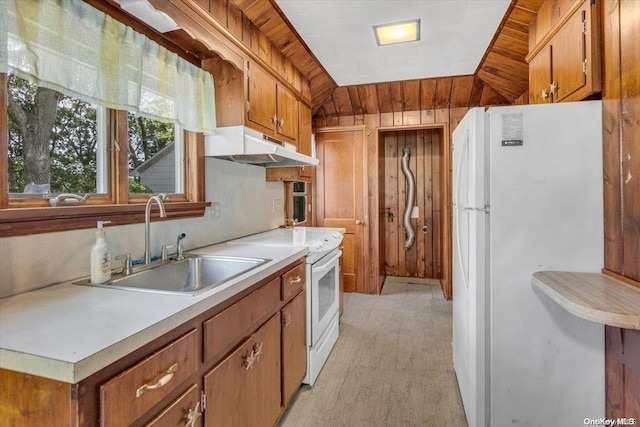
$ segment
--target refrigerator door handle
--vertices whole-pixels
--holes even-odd
[[[485,206],[481,208],[479,207],[459,206],[456,208],[459,210],[467,211],[480,212],[488,213],[490,212],[489,205],[485,205]]]
[[[458,165],[454,186],[454,197],[453,204],[454,206],[458,204],[459,200],[460,186],[460,182],[462,173],[462,169],[461,165],[464,155],[464,149],[468,146],[469,142],[469,130],[467,129],[465,134],[465,138],[463,143],[461,149],[458,159],[457,165]]]

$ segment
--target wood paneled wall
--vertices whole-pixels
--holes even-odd
[[[385,250],[380,232],[384,233],[384,204],[382,199],[384,192],[384,166],[380,167],[382,157],[378,131],[404,130],[417,127],[432,127],[442,129],[441,151],[442,155],[441,186],[438,190],[442,201],[442,237],[441,241],[442,271],[440,279],[443,292],[447,299],[451,299],[452,295],[451,279],[452,275],[451,264],[452,257],[450,236],[452,236],[451,219],[451,192],[444,189],[451,189],[451,133],[462,119],[468,110],[466,107],[388,113],[369,114],[335,117],[314,117],[314,128],[343,126],[364,125],[366,130],[366,175],[368,182],[368,212],[371,217],[366,219],[368,226],[368,275],[365,279],[365,288],[368,293],[377,293],[381,291],[385,273],[384,255]]]
[[[320,120],[327,118],[357,115],[385,113],[402,113],[402,124],[418,124],[422,122],[418,112],[440,109],[510,104],[511,103],[478,77],[471,75],[447,77],[357,85],[336,88],[331,95],[315,113],[315,117]]]
[[[238,13],[242,13],[255,29],[250,30],[257,31],[261,34],[261,45],[264,45],[265,54],[271,51],[277,62],[284,58],[291,62],[310,82],[310,98],[316,102],[326,99],[337,85],[304,42],[273,0],[197,0],[203,4],[208,4],[210,12],[218,19],[231,29],[235,27],[235,34],[245,33],[246,29],[241,29],[236,22]],[[245,28],[247,23],[242,23]],[[243,34],[242,39],[246,39]]]
[[[384,210],[385,270],[387,275],[406,277],[431,278],[440,278],[442,273],[441,240],[441,216],[442,212],[440,188],[442,155],[441,150],[442,129],[422,129],[416,130],[381,132],[380,136],[384,149]],[[404,147],[411,149],[409,167],[415,177],[415,205],[418,209],[418,217],[411,220],[416,239],[410,249],[405,251],[403,246],[406,238],[403,219],[406,204],[407,192],[406,180],[401,167]]]
[[[603,110],[604,197],[605,207],[605,270],[619,275],[640,287],[640,120],[640,20],[640,0],[603,0],[603,61],[604,65]],[[607,418],[632,417],[640,419],[640,336],[640,331],[606,327],[606,356]]]

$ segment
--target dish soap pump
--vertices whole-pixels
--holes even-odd
[[[110,223],[110,221],[97,221],[96,242],[91,249],[91,283],[104,283],[110,280],[111,276],[111,253],[110,248],[105,239],[105,233],[103,229],[104,224]]]

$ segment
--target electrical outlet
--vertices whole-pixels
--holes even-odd
[[[283,199],[273,199],[273,212],[283,212],[283,206],[284,202]]]
[[[213,202],[210,208],[209,213],[209,218],[212,219],[217,219],[221,217],[221,203],[219,202]]]

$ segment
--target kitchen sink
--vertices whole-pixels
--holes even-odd
[[[92,284],[89,279],[73,282],[74,284],[127,290],[184,295],[196,295],[214,288],[240,275],[272,260],[262,258],[201,255],[185,258],[185,260],[160,262],[156,267],[152,265],[144,270],[125,276],[119,274],[114,276],[110,281],[100,284]]]

